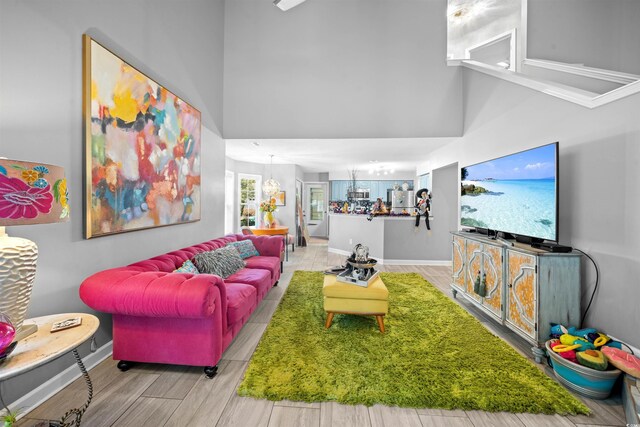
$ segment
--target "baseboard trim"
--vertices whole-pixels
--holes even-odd
[[[351,255],[351,252],[343,250],[332,248],[328,247],[328,252],[333,253],[340,255],[349,256]]]
[[[451,266],[452,262],[449,260],[413,260],[391,259],[384,259],[376,258],[379,264],[384,265],[414,265],[437,266]],[[334,248],[328,248],[328,252],[346,256],[350,256],[351,252]]]
[[[41,385],[27,394],[9,405],[9,408],[13,409],[22,408],[22,412],[18,418],[23,418],[31,411],[43,403],[65,387],[83,375],[76,364],[74,364]],[[112,354],[113,345],[112,341],[109,341],[94,352],[89,354],[82,359],[87,371],[96,366]]]

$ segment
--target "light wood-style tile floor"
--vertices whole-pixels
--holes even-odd
[[[330,266],[342,264],[344,257],[328,253],[326,240],[314,239],[306,248],[296,248],[285,265],[285,271],[278,286],[273,288],[223,355],[217,376],[213,379],[206,379],[201,368],[147,364],[139,364],[124,374],[116,368],[116,361],[107,359],[90,371],[94,386],[94,399],[83,419],[83,426],[91,427],[114,426],[122,427],[163,426],[239,426],[243,427],[262,426],[328,427],[333,426],[393,427],[404,426],[473,426],[477,427],[514,426],[625,426],[625,418],[619,395],[603,401],[581,399],[594,411],[592,416],[572,416],[496,413],[474,411],[427,409],[423,408],[411,409],[375,405],[371,407],[342,405],[333,402],[305,403],[288,401],[274,402],[236,396],[236,390],[254,350],[257,345],[295,270],[323,270]],[[85,384],[79,379],[29,413],[16,425],[32,427],[47,419],[59,419],[68,408],[82,406],[86,397]],[[419,266],[381,266],[380,270],[394,272],[418,272],[452,299],[449,287],[450,267]],[[497,324],[463,300],[454,300],[481,321],[491,332],[505,340],[524,356],[531,359],[529,345],[507,329]],[[550,369],[544,365],[536,365],[552,377]]]

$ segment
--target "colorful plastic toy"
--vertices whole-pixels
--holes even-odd
[[[628,374],[637,378],[640,378],[640,358],[637,357],[618,348],[610,347],[608,344],[602,347],[602,351],[612,365]]]
[[[567,334],[580,337],[584,337],[590,333],[597,333],[597,330],[594,328],[590,328],[578,329],[575,327],[571,327],[567,328],[562,325],[558,324],[552,324],[551,328],[550,333],[554,335],[558,335]]]
[[[560,335],[560,344],[554,347],[553,348],[554,352],[561,353],[573,350],[577,351],[594,350],[595,348],[594,344],[590,343],[585,339],[567,334]]]
[[[576,353],[574,350],[561,351],[561,352],[556,351],[556,347],[560,346],[564,346],[560,342],[556,340],[552,340],[549,345],[557,354],[563,358],[578,364]]]
[[[600,351],[596,350],[585,350],[587,351],[579,352],[576,354],[578,362],[579,363],[584,366],[601,371],[605,371],[607,369],[608,365],[607,359],[604,354]]]
[[[594,345],[596,348],[600,347],[604,345],[611,340],[607,335],[601,333],[597,333],[598,337],[596,338],[592,341]],[[594,334],[589,334],[590,337]]]

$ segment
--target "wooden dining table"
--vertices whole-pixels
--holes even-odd
[[[285,253],[285,258],[288,262],[288,244],[287,246],[288,238],[288,234],[289,228],[285,226],[278,226],[280,225],[272,227],[250,227],[250,230],[256,235],[282,235],[284,239]]]

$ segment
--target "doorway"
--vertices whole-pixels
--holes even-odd
[[[305,183],[304,198],[304,210],[303,212],[309,235],[315,237],[328,237],[328,183],[323,182],[321,183]]]

